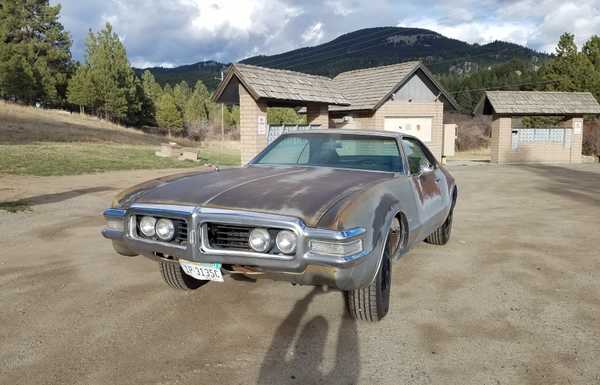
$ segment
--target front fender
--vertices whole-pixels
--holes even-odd
[[[339,230],[357,227],[362,227],[367,230],[364,239],[364,248],[369,251],[369,257],[361,264],[353,268],[352,277],[352,288],[359,288],[368,286],[374,280],[382,260],[388,234],[393,218],[400,213],[404,213],[402,202],[390,192],[388,183],[382,183],[362,192],[355,193],[345,198],[330,209],[320,218],[318,227]]]

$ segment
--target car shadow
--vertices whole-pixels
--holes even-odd
[[[524,165],[515,166],[543,177],[547,178],[547,183],[540,188],[541,190],[568,198],[585,204],[600,205],[600,172],[596,172],[581,170],[574,167],[564,167],[555,165],[539,164],[522,164]]]
[[[360,368],[360,358],[356,322],[345,315],[340,322],[337,337],[336,352],[334,362],[330,362],[325,355],[326,344],[329,331],[329,324],[323,316],[317,315],[304,324],[302,330],[298,333],[302,321],[312,300],[323,291],[319,288],[315,288],[302,299],[297,302],[292,310],[276,330],[271,346],[266,354],[262,365],[257,383],[261,385],[272,384],[282,385],[287,384],[354,384],[358,381]],[[324,367],[333,369],[325,371]]]
[[[58,193],[44,194],[16,200],[0,202],[0,210],[13,211],[24,211],[29,210],[33,206],[45,204],[56,203],[75,198],[83,195],[100,192],[115,190],[117,188],[106,186],[100,186],[98,187],[76,189]]]

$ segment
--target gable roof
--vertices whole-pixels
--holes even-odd
[[[218,99],[233,76],[237,77],[254,99],[271,99],[302,103],[309,102],[327,103],[333,105],[348,105],[349,103],[332,79],[322,76],[313,75],[292,71],[268,68],[244,64],[232,64],[229,68],[226,76],[215,91],[213,98]]]
[[[308,102],[325,103],[331,105],[330,111],[376,110],[410,79],[417,71],[421,71],[439,91],[455,110],[459,110],[459,106],[451,95],[447,93],[423,64],[417,61],[401,63],[356,70],[340,73],[333,79],[324,76],[312,75],[293,71],[269,68],[237,63],[230,66],[224,79],[218,86],[213,95],[213,100],[218,101],[226,90],[227,86],[234,77],[239,80],[255,100],[274,100],[304,104]]]
[[[420,61],[410,61],[401,63],[356,70],[341,73],[333,79],[336,84],[350,102],[350,106],[338,107],[330,108],[334,111],[355,110],[376,110],[410,79],[413,74],[420,70],[433,84],[448,101],[454,109],[459,110],[458,105],[452,96],[451,97],[436,80],[426,67]]]
[[[590,92],[552,92],[530,91],[486,91],[475,108],[474,112],[481,114],[530,115],[570,115],[593,114],[600,114],[600,106],[594,97]]]

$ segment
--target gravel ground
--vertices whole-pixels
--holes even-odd
[[[32,211],[13,214],[0,211],[0,384],[322,384],[600,384],[600,166],[496,166],[483,164],[451,167],[460,187],[452,241],[444,247],[421,244],[393,266],[392,303],[389,315],[378,324],[356,323],[345,317],[341,293],[266,281],[211,283],[192,293],[175,292],[162,283],[156,263],[142,257],[130,258],[117,255],[99,233],[103,223],[101,212],[120,188],[173,171],[139,171],[63,177],[0,177],[0,201],[31,198]]]

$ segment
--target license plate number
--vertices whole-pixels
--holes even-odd
[[[180,265],[185,273],[190,276],[199,280],[208,280],[212,281],[223,282],[223,279],[221,271],[221,263],[198,263],[180,259],[179,261]]]

